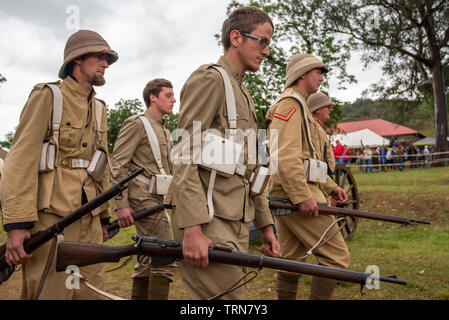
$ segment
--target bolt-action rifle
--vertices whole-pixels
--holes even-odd
[[[86,203],[56,223],[46,229],[33,234],[29,239],[24,241],[24,250],[29,254],[51,239],[57,234],[62,233],[65,228],[104,203],[123,192],[128,187],[126,183],[133,179],[143,172],[144,172],[144,168],[140,168],[132,173],[124,179]],[[8,280],[15,270],[15,265],[10,266],[6,261],[5,252],[6,254],[6,243],[0,247],[0,284]]]
[[[136,212],[132,215],[134,221],[137,221],[141,219],[161,211],[171,208],[171,205],[167,204],[157,204],[159,205],[151,206],[153,207],[143,209]],[[108,235],[108,239],[110,239],[118,233],[120,229],[118,222],[118,220],[113,220],[107,227]]]
[[[155,258],[165,259],[164,263],[160,263],[161,259],[157,261],[157,266],[170,263],[174,261],[183,259],[182,248],[182,244],[179,242],[139,236],[132,236],[136,244],[132,244],[121,246],[112,246],[100,244],[73,242],[62,242],[58,244],[57,254],[56,271],[61,272],[65,271],[68,266],[73,265],[80,267],[93,264],[108,262],[117,262],[123,257],[133,255],[144,255],[152,257],[152,266]],[[394,276],[383,276],[367,273],[310,264],[289,260],[233,251],[231,248],[223,247],[214,247],[209,249],[209,260],[218,263],[242,266],[260,269],[264,267],[274,269],[304,274],[361,284],[363,290],[363,286],[373,280],[377,280],[396,284],[407,285],[406,280],[398,279]]]
[[[336,207],[332,207],[322,204],[318,204],[319,214],[327,215],[342,216],[349,216],[359,218],[363,218],[383,221],[402,224],[403,225],[410,225],[414,223],[429,224],[431,223],[428,220],[424,219],[415,219],[404,217],[394,216],[383,214],[356,210],[344,208]],[[277,200],[269,199],[269,205],[270,209],[285,209],[294,211],[298,211],[298,207],[290,203],[286,203]]]

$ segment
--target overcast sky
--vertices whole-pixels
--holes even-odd
[[[216,62],[223,52],[213,35],[220,32],[221,26],[226,16],[226,8],[231,0],[123,0],[0,0],[0,74],[7,78],[7,82],[0,84],[0,140],[9,131],[13,131],[18,123],[21,110],[31,90],[36,83],[55,81],[60,67],[63,61],[63,50],[68,37],[76,31],[77,23],[80,29],[91,29],[101,34],[109,44],[119,55],[119,60],[106,71],[105,77],[107,81],[105,86],[96,88],[97,96],[112,106],[121,99],[139,99],[143,102],[141,95],[143,88],[149,80],[159,77],[169,79],[173,84],[177,101],[173,112],[179,112],[179,94],[183,84],[190,74],[201,64]],[[357,59],[353,59],[347,70],[358,78],[358,84],[349,86],[347,90],[337,90],[337,85],[331,80],[330,95],[343,101],[353,101],[360,96],[362,91],[379,78],[379,70],[374,68],[363,71],[361,63]],[[79,19],[76,18],[79,10]]]

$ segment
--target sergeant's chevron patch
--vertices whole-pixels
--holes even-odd
[[[276,118],[282,120],[286,122],[288,122],[293,114],[296,112],[296,108],[294,107],[292,107],[286,115],[278,113],[274,113],[274,118]]]

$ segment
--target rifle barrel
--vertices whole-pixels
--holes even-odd
[[[63,271],[70,265],[82,266],[104,262],[117,262],[120,258],[134,254],[168,258],[183,259],[181,243],[167,240],[160,243],[154,243],[160,239],[149,240],[144,237],[135,237],[138,243],[119,247],[96,244],[73,242],[63,242],[59,244],[58,249],[56,271]],[[372,275],[367,273],[315,265],[285,259],[260,256],[247,253],[237,252],[220,248],[209,248],[209,260],[218,263],[257,268],[264,267],[292,272],[306,274],[365,285],[367,279]],[[396,284],[406,285],[407,281],[391,277],[379,276],[379,280]]]
[[[27,240],[23,244],[24,249],[27,253],[31,253],[48,241],[52,239],[55,234],[62,233],[65,228],[74,222],[109,200],[127,188],[126,183],[133,179],[140,174],[144,172],[144,168],[140,168],[129,175],[124,179],[120,181],[105,191],[83,205],[45,230],[40,231],[34,234]],[[6,252],[6,244],[0,248],[0,284],[8,280],[16,268],[7,264],[5,254]]]
[[[332,207],[322,204],[318,204],[319,212],[321,214],[341,216],[349,216],[374,220],[378,220],[383,221],[408,225],[414,222],[415,223],[430,224],[429,220],[421,219],[422,220],[389,215],[378,213],[374,213],[370,212],[337,207]],[[294,211],[298,211],[297,207],[291,204],[285,203],[278,201],[274,200],[270,200],[269,205],[270,209],[288,209]]]

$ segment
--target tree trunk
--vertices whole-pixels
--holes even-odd
[[[449,151],[449,143],[447,140],[448,135],[449,137],[448,128],[447,105],[446,100],[444,79],[442,66],[441,61],[437,61],[432,69],[433,89],[434,93],[435,113],[435,130],[436,142],[435,146],[436,152],[440,152]],[[442,155],[446,157],[449,155]]]

